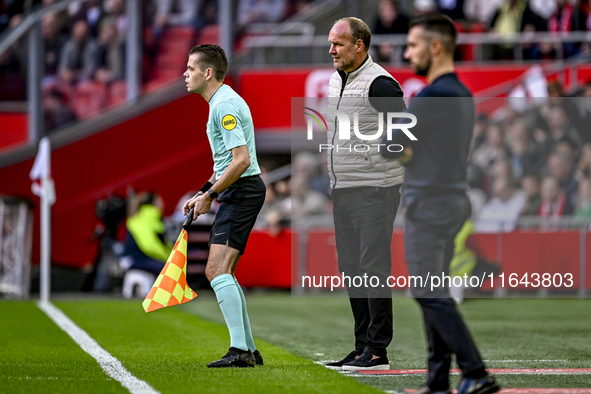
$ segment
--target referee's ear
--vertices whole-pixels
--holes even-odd
[[[206,71],[206,80],[209,80],[214,78],[214,72],[212,68],[207,68]]]

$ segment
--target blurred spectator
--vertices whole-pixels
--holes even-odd
[[[520,212],[526,200],[526,196],[524,192],[520,190],[516,190],[512,183],[509,179],[500,178],[495,180],[493,187],[493,197],[482,209],[475,226],[477,232],[491,233],[512,231],[515,227]]]
[[[26,36],[19,38],[11,47],[10,50],[13,54],[16,60],[19,64],[20,69],[24,72],[26,71],[28,54],[27,51],[28,47],[25,40]],[[23,13],[12,16],[9,22],[9,28],[12,29],[16,28],[24,19]]]
[[[540,205],[539,216],[546,218],[559,218],[563,216],[572,214],[573,210],[571,205],[565,193],[561,189],[559,180],[555,177],[550,175],[543,178],[541,185],[541,196],[542,200]]]
[[[494,14],[490,23],[490,31],[503,35],[508,35],[517,34],[521,32],[528,32],[543,31],[547,30],[546,21],[531,10],[526,0],[506,0],[497,10]],[[503,44],[493,46],[493,59],[513,59],[514,48],[512,44]]]
[[[164,266],[164,265],[173,246],[164,243],[164,236],[165,226],[162,220],[162,214],[164,207],[164,202],[160,196],[151,192],[143,192],[137,195],[136,200],[137,211],[128,218],[126,226],[127,230],[126,234],[125,249],[123,255],[131,258],[132,264],[124,269],[134,269],[143,270],[158,275]]]
[[[67,36],[61,33],[57,13],[49,13],[44,16],[42,20],[42,33],[44,41],[44,71],[43,84],[46,85],[49,83],[55,82],[57,79],[59,60],[60,53],[67,40]]]
[[[317,160],[315,155],[311,153],[306,151],[302,151],[294,155],[292,163],[292,172],[293,176],[301,176],[305,178],[305,179],[309,179],[313,177],[317,170],[318,165]]]
[[[10,15],[8,11],[8,8],[4,1],[0,1],[0,33],[1,33],[8,27],[8,23],[10,19]]]
[[[583,88],[583,97],[563,97],[564,95],[560,89],[561,97],[556,103],[556,104],[560,105],[568,119],[577,132],[579,137],[582,142],[591,142],[591,82],[588,82]],[[552,85],[554,83],[549,83],[549,90]]]
[[[0,0],[0,34],[6,29],[10,27],[10,21],[13,16],[24,13],[24,2],[17,0]]]
[[[559,154],[564,155],[572,159],[577,158],[578,156],[577,146],[575,142],[567,138],[563,138],[562,140],[558,141],[554,148],[554,152]]]
[[[521,187],[524,192],[526,196],[526,200],[520,212],[520,216],[537,216],[539,213],[539,209],[541,204],[540,185],[539,179],[536,175],[532,174],[527,174],[522,177],[521,183]]]
[[[530,0],[530,6],[532,11],[536,13],[544,19],[547,20],[555,13],[557,5],[557,0]]]
[[[189,26],[194,27],[197,19],[197,14],[200,3],[198,0],[159,0],[155,2],[157,6],[155,20],[155,34],[158,38],[168,26]]]
[[[449,17],[454,20],[461,20],[465,19],[464,12],[464,0],[437,0],[438,8],[437,6],[439,12]]]
[[[293,177],[302,176],[308,180],[308,184],[311,189],[322,193],[328,197],[330,196],[330,180],[327,172],[326,157],[325,152],[322,157],[324,159],[322,163],[319,162],[319,157],[309,152],[304,151],[297,154],[293,157],[292,171]]]
[[[59,12],[55,13],[56,18],[57,30],[59,33],[67,35],[69,34],[69,27],[72,23],[69,15],[67,9]],[[41,5],[44,9],[45,8],[56,3],[59,0],[42,0]]]
[[[99,28],[102,20],[106,14],[103,8],[103,0],[90,0],[82,3],[76,2],[71,5],[69,9],[71,24],[81,20],[87,22],[91,36],[96,39],[99,34]]]
[[[26,100],[25,93],[26,52],[27,46],[23,44],[22,38],[13,45],[2,53],[0,53],[0,82],[1,96],[0,100]],[[10,17],[9,26],[11,29],[17,26],[22,20],[22,14],[18,14]]]
[[[117,29],[115,25],[106,21],[101,25],[98,41],[98,69],[95,75],[96,80],[103,83],[109,83],[124,78],[124,49],[123,42],[120,38]]]
[[[469,187],[468,194],[472,209],[471,216],[473,221],[478,217],[481,210],[487,202],[487,198],[485,193],[483,190],[485,182],[483,171],[477,166],[470,162],[467,168],[467,175]]]
[[[564,140],[571,140],[577,147],[581,147],[581,140],[576,129],[572,125],[561,105],[550,105],[543,111],[542,115],[545,119],[547,123],[549,133],[548,134],[547,148],[549,152],[555,151],[554,150],[559,141]]]
[[[537,171],[543,166],[544,160],[544,153],[539,149],[530,141],[527,123],[523,120],[519,119],[510,124],[508,130],[508,134],[510,134],[510,157],[513,174],[516,180],[520,181],[524,173],[532,173]]]
[[[581,157],[577,165],[577,177],[580,178],[587,177],[591,177],[591,143],[585,143],[582,148],[581,153]]]
[[[484,26],[491,26],[491,21],[494,15],[503,3],[503,0],[464,0],[464,8],[463,10],[466,17],[471,20],[480,22]]]
[[[289,205],[293,219],[301,219],[310,216],[328,213],[328,198],[323,194],[314,190],[310,190],[307,179],[302,176],[294,176],[291,181],[291,197],[287,199],[285,203]]]
[[[573,5],[567,0],[555,0],[556,6],[554,11],[548,19],[548,32],[567,32],[571,31],[572,27]]]
[[[251,23],[276,23],[281,21],[285,15],[286,7],[286,0],[239,0],[238,5],[238,22],[240,29]]]
[[[197,13],[197,18],[196,22],[195,27],[198,33],[204,26],[218,23],[217,22],[218,10],[218,4],[217,0],[203,0],[202,4]]]
[[[489,117],[485,114],[482,113],[477,116],[474,126],[472,143],[471,150],[472,152],[480,146],[486,139],[486,131],[489,124]]]
[[[491,176],[495,179],[507,179],[514,182],[515,178],[512,167],[511,162],[508,158],[499,158],[495,160],[492,166],[491,172]]]
[[[493,164],[490,168],[488,179],[485,189],[489,194],[494,194],[494,189],[493,191],[495,181],[499,179],[504,179],[513,185],[515,182],[515,178],[512,167],[511,162],[508,158],[497,158]]]
[[[576,23],[573,19],[574,13],[574,6],[567,0],[556,0],[556,8],[554,12],[548,20],[548,31],[553,32],[558,32],[567,33],[573,30],[573,25],[576,24],[578,30],[586,30],[584,23],[580,19],[582,15],[578,13],[577,18],[579,18]],[[576,54],[580,49],[580,44],[576,43],[565,43],[563,47],[564,48],[563,57],[566,58]]]
[[[96,41],[89,36],[89,30],[88,25],[85,21],[81,20],[73,25],[71,38],[65,43],[60,54],[59,73],[60,78],[67,83],[71,83],[79,80],[90,79],[94,74],[98,67],[98,47]]]
[[[573,12],[572,21],[572,31],[591,31],[591,0],[577,0]],[[580,43],[579,52],[580,52],[579,56],[589,57],[589,54],[591,54],[591,43],[587,42],[582,42],[584,43]]]
[[[508,156],[507,149],[504,142],[504,132],[501,124],[495,123],[488,124],[486,131],[486,138],[482,144],[474,151],[472,158],[472,162],[481,168],[485,173],[488,172],[490,167],[495,160],[499,158],[504,158]]]
[[[291,212],[288,205],[283,202],[289,197],[285,194],[289,191],[285,181],[280,181],[274,184],[266,183],[266,192],[264,204],[258,219],[266,224],[266,228],[272,236],[276,236],[281,232],[282,228],[290,226],[290,220]]]
[[[127,24],[127,18],[125,10],[125,0],[105,0],[104,7],[106,14],[104,17],[102,22],[108,21],[116,26],[118,32],[120,37],[124,37],[126,32]],[[159,0],[158,5],[161,1]]]
[[[76,117],[71,109],[68,105],[64,95],[60,90],[55,89],[51,89],[46,93],[44,95],[43,100],[44,122],[44,132],[48,133],[69,122],[76,120]]]
[[[380,35],[393,34],[407,34],[408,30],[409,18],[406,16],[400,13],[399,8],[395,0],[380,0],[378,7],[378,13],[376,22],[372,34]],[[387,44],[380,44],[378,47],[378,53],[377,55],[378,61],[384,62],[388,62],[392,61],[392,57],[394,50],[394,46]]]
[[[576,195],[578,186],[574,176],[574,164],[573,159],[569,156],[555,152],[550,155],[548,159],[548,166],[549,174],[557,179],[562,187],[565,194],[570,205],[573,206],[576,200]]]
[[[578,191],[577,200],[575,206],[575,210],[573,215],[576,217],[584,217],[588,218],[591,217],[591,179],[586,177],[580,180],[578,186]]]

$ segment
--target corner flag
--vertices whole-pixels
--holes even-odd
[[[197,294],[188,286],[186,278],[187,266],[187,251],[188,235],[187,231],[183,229],[176,242],[163,269],[142,304],[146,312],[150,312],[165,307],[185,303],[197,297]]]

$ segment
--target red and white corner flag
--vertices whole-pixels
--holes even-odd
[[[55,202],[56,198],[54,182],[51,176],[51,150],[49,138],[45,137],[40,140],[39,150],[32,169],[29,175],[33,182],[32,187],[33,194],[39,196],[41,201],[41,210],[40,214],[41,224],[41,250],[40,273],[40,302],[49,302],[51,286],[50,281],[51,251],[51,207]]]
[[[54,182],[51,176],[51,151],[49,138],[45,137],[41,139],[39,146],[39,150],[32,168],[29,175],[31,180],[33,181],[32,188],[32,193],[46,200],[50,206],[54,204],[56,199]]]

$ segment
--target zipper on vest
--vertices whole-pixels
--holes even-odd
[[[339,109],[340,101],[341,101],[345,86],[348,79],[348,74],[346,74],[345,79],[344,79],[342,84],[340,93],[339,98],[336,109],[338,110]],[[335,179],[334,189],[336,189],[337,181],[336,172],[335,174],[334,167],[334,150],[331,156],[331,172],[332,170],[334,181]],[[335,132],[333,135],[332,142],[333,150],[334,148],[334,142],[336,135],[336,118],[335,121]]]

